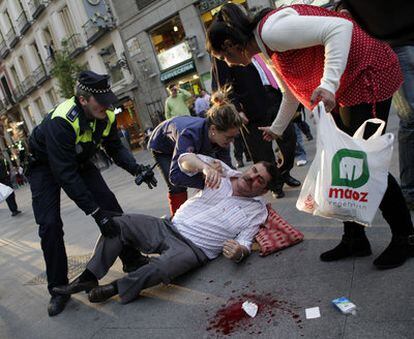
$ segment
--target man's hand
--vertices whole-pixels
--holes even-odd
[[[275,134],[271,131],[269,126],[265,126],[267,127],[259,127],[257,128],[263,132],[263,138],[265,141],[272,142],[270,141],[275,140],[280,138],[279,136]]]
[[[221,181],[221,173],[222,171],[221,164],[210,165],[206,164],[203,169],[202,172],[204,174],[205,178],[205,186],[208,188],[214,189],[218,189],[220,187]],[[217,169],[213,168],[214,165]]]
[[[92,216],[100,229],[101,232],[104,237],[111,238],[115,237],[120,234],[120,229],[119,225],[114,222],[113,217],[122,215],[123,214],[119,213],[103,210],[99,208],[94,212],[93,211]]]
[[[152,168],[148,165],[138,165],[135,182],[138,186],[142,184],[144,182],[148,185],[149,189],[151,189],[157,186],[157,181],[155,177],[155,175]]]
[[[329,91],[320,87],[316,88],[311,97],[311,103],[312,105],[316,104],[321,101],[325,104],[325,108],[327,112],[331,112],[335,107],[336,106],[335,95]]]
[[[227,258],[236,262],[238,262],[242,260],[244,256],[244,246],[240,245],[236,240],[230,239],[225,242],[223,246],[223,255]]]
[[[249,122],[249,120],[244,112],[240,111],[239,114],[239,115],[241,118],[244,125],[247,125]]]

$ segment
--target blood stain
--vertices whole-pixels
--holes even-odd
[[[222,305],[212,318],[210,318],[208,326],[209,331],[213,331],[219,334],[226,335],[230,334],[236,331],[243,331],[248,332],[248,329],[252,329],[257,326],[266,322],[271,324],[271,319],[282,312],[293,317],[295,319],[299,319],[300,316],[295,312],[290,309],[295,304],[273,298],[270,293],[263,295],[257,295],[253,293],[247,293],[230,298],[225,305]],[[253,302],[258,305],[258,312],[255,318],[251,318],[246,314],[242,308],[242,303],[247,300]],[[274,314],[276,310],[278,314]],[[259,335],[261,332],[257,332]]]

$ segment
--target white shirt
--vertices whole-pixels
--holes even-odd
[[[204,252],[209,259],[213,259],[220,255],[222,251],[224,242],[230,239],[233,239],[250,250],[253,238],[259,230],[259,226],[265,222],[267,217],[267,211],[265,202],[262,197],[248,198],[233,196],[233,191],[230,178],[241,175],[241,172],[235,171],[222,162],[225,177],[222,178],[220,187],[216,189],[205,188],[188,200],[177,210],[172,222],[179,232],[186,238],[190,240]],[[202,160],[208,163],[214,159],[201,155],[196,155]],[[182,171],[188,175],[192,175],[191,173],[185,172],[182,168]]]
[[[292,8],[288,7],[271,15],[263,25],[261,39],[257,28],[254,35],[262,52],[266,58],[270,58],[264,45],[267,45],[271,50],[280,52],[320,45],[325,46],[325,63],[323,76],[319,87],[323,88],[335,94],[339,86],[340,79],[346,67],[351,43],[353,23],[345,19],[337,17],[300,16],[298,12]],[[282,135],[287,126],[295,114],[299,102],[288,88],[280,77],[276,74],[277,81],[284,95],[277,117],[271,127],[272,132],[278,135]]]

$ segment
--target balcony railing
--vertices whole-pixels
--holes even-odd
[[[7,43],[3,40],[1,41],[0,42],[0,57],[4,59],[5,59],[5,58],[8,54],[10,51],[6,44]]]
[[[35,83],[34,79],[32,75],[28,75],[23,81],[21,85],[22,86],[23,94],[26,95],[30,93],[35,87]]]
[[[14,28],[11,28],[6,34],[5,36],[10,48],[12,48],[16,45],[19,40],[18,36],[17,36],[15,31]]]
[[[41,64],[34,70],[33,75],[34,81],[35,81],[37,85],[41,85],[46,79],[47,81],[48,76],[46,72],[45,66],[42,64]]]
[[[112,26],[112,19],[110,23],[104,23],[104,25],[99,24],[90,19],[82,26],[85,32],[87,39],[87,44],[91,44],[96,41],[101,37],[111,30]]]
[[[65,40],[65,43],[68,49],[68,51],[72,58],[78,55],[82,52],[85,47],[82,42],[81,37],[79,33],[75,33]]]
[[[22,11],[19,15],[17,19],[17,26],[21,35],[22,35],[29,29],[31,24],[30,23],[27,18],[25,11]]]
[[[40,15],[44,10],[46,7],[48,3],[48,1],[44,0],[30,0],[28,3],[28,4],[31,16],[32,14],[33,19],[35,19],[40,16]]]

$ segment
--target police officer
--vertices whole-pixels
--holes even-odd
[[[135,176],[145,173],[144,180],[150,188],[157,186],[153,172],[144,166],[138,164],[132,154],[122,144],[118,136],[114,112],[108,109],[118,100],[110,88],[108,75],[100,75],[90,71],[80,73],[74,97],[68,99],[56,107],[33,131],[29,139],[29,144],[32,158],[29,167],[28,175],[32,194],[32,204],[36,221],[39,226],[39,234],[46,265],[49,292],[52,296],[48,308],[49,317],[62,312],[68,300],[67,296],[59,295],[52,291],[53,287],[67,284],[67,258],[63,238],[63,225],[60,214],[60,188],[88,215],[92,215],[104,237],[113,237],[119,233],[119,229],[112,220],[112,216],[122,214],[122,209],[113,193],[109,189],[98,170],[90,160],[101,144],[116,164]],[[125,247],[120,257],[123,263],[124,272],[134,270],[146,262],[139,252],[134,249]]]

